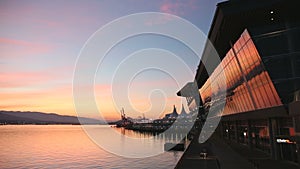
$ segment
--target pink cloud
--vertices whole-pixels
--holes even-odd
[[[0,102],[3,104],[3,103],[12,101],[12,103],[18,103],[18,101],[22,100],[22,101],[26,100],[30,101],[31,100],[35,100],[35,102],[38,102],[45,98],[50,99],[48,98],[55,99],[55,101],[56,101],[63,98],[63,99],[68,98],[71,102],[72,100],[72,88],[71,84],[67,84],[59,86],[55,86],[48,88],[44,89],[32,88],[31,90],[15,91],[2,91],[0,92],[1,94],[0,98],[4,101]]]
[[[172,79],[161,79],[159,80],[152,80],[136,81],[132,81],[130,85],[129,83],[129,89],[133,88],[138,89],[146,89],[153,88],[160,89],[165,90],[163,89],[168,89],[173,88],[171,89],[179,90],[180,88],[180,84],[176,84],[178,83]]]
[[[25,41],[12,39],[4,38],[0,38],[0,43],[8,44],[12,45],[27,46],[31,46],[32,44],[32,43]]]
[[[164,13],[167,13],[180,16],[186,15],[186,13],[192,10],[196,10],[198,7],[196,5],[196,0],[178,1],[180,0],[174,1],[166,0],[161,4],[160,9],[160,11]]]
[[[2,58],[9,58],[9,59],[18,57],[17,58],[25,56],[30,56],[43,53],[48,53],[53,48],[49,45],[43,44],[30,42],[28,41],[5,38],[1,38],[0,36],[0,54]]]
[[[43,71],[45,72],[0,72],[0,87],[3,88],[12,88],[25,87],[35,85],[45,84],[58,78],[55,74],[55,72],[47,72]]]

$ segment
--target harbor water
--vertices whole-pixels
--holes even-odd
[[[165,152],[156,156],[144,158],[126,158],[111,153],[101,148],[91,140],[79,125],[2,125],[0,128],[0,168],[95,168],[106,169],[110,168],[119,169],[124,169],[159,168],[163,169],[174,168],[182,155],[182,152]],[[129,130],[115,128],[116,130],[122,134],[139,139],[143,139],[152,136],[149,134],[136,132]],[[172,140],[173,139],[164,136],[156,137],[153,141],[152,146],[159,148],[163,148],[164,143]],[[111,126],[107,125],[96,125],[91,127],[93,127],[101,133],[106,133],[103,137],[109,138],[111,135],[107,135],[107,130],[111,130]],[[133,144],[133,149],[135,148]]]

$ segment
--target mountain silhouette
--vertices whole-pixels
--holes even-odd
[[[100,120],[89,118],[72,116],[64,115],[60,115],[53,113],[33,112],[8,111],[0,110],[0,124],[80,124],[81,121],[83,125],[84,124],[104,124],[104,122]]]

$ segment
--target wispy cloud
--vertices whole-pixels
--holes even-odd
[[[192,0],[180,1],[178,0],[174,1],[168,0],[164,0],[160,7],[160,11],[165,13],[174,14],[172,15],[182,16],[186,15],[186,13],[192,10],[196,10],[198,8],[196,4],[196,0]]]
[[[169,14],[179,16],[181,17],[191,13],[192,12],[198,9],[197,2],[196,0],[185,0],[187,1],[181,0],[164,0],[159,6],[159,10],[160,12]],[[147,21],[145,24],[145,25],[150,26],[156,25],[165,24],[174,20],[174,18],[170,16],[166,15],[159,18],[155,18],[147,20]]]
[[[7,38],[0,37],[0,56],[3,60],[3,58],[7,58],[11,59],[16,57],[18,58],[28,56],[32,56],[38,54],[47,53],[52,50],[52,47],[49,45],[37,43],[35,43],[28,41],[15,39]]]
[[[37,71],[14,71],[8,72],[4,71],[0,71],[0,88],[21,88],[32,87],[36,87],[44,85],[52,85],[61,80],[63,80],[67,78],[71,79],[72,78],[67,76],[69,75],[65,74],[65,72],[61,73],[62,67],[61,69],[57,68],[57,70],[53,70],[53,71],[49,70]],[[69,81],[71,84],[71,80]]]
[[[47,82],[47,81],[52,79],[52,78],[46,75],[44,74],[46,73],[36,72],[19,72],[15,73],[9,72],[5,72],[7,73],[0,73],[0,84],[1,88],[9,88],[24,87],[28,86],[41,82]]]

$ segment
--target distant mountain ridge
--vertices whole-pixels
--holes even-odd
[[[0,123],[3,124],[80,124],[81,121],[84,124],[105,124],[104,122],[96,119],[81,117],[63,115],[59,115],[54,113],[32,112],[9,111],[8,111],[0,110]]]

